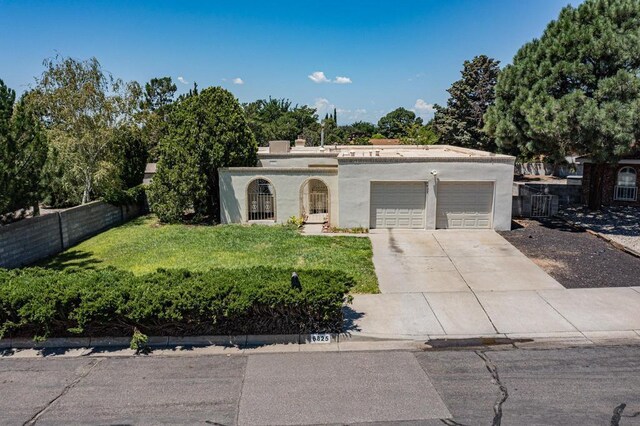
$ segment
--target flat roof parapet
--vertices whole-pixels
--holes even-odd
[[[496,154],[484,151],[446,145],[326,145],[323,151],[320,146],[304,147],[291,147],[286,151],[274,152],[270,147],[259,147],[258,154],[260,158],[289,157],[337,157],[341,160],[351,160],[367,158],[378,161],[420,159],[427,161],[426,159],[455,161],[476,160],[480,162],[515,162],[515,157],[502,154]]]

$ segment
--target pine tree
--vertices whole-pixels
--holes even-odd
[[[638,151],[640,132],[640,2],[636,0],[587,0],[576,8],[567,5],[561,12],[559,18],[548,25],[541,38],[526,44],[517,52],[513,62],[502,71],[496,89],[496,102],[486,115],[488,133],[494,136],[501,150],[525,157],[536,155],[560,161],[568,154],[576,153],[590,156],[595,163],[589,190],[589,203],[591,208],[600,208],[605,164],[617,162],[620,157]]]
[[[484,123],[483,117],[489,107],[494,102],[495,96],[494,90],[500,70],[498,61],[483,55],[474,57],[471,61],[464,61],[461,79],[453,83],[447,91],[451,94],[446,107],[435,105],[436,111],[432,125],[439,136],[439,142],[445,144],[489,151],[495,151],[496,147],[494,139],[490,137],[483,131]]]
[[[24,95],[14,106],[15,92],[7,87],[1,79],[0,82],[0,216],[7,215],[4,219],[13,220],[13,213],[19,211],[33,207],[34,214],[38,214],[38,203],[40,199],[40,187],[42,170],[47,156],[47,147],[46,140],[38,119],[25,100],[29,94]]]

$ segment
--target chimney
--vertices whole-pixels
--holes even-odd
[[[277,141],[269,141],[269,153],[272,154],[284,154],[289,153],[290,149],[290,142],[285,140],[279,140]]]

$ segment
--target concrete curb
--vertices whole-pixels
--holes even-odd
[[[364,334],[331,334],[331,342],[327,344],[311,344],[309,334],[221,336],[149,336],[149,345],[161,355],[170,352],[175,353],[175,348],[194,347],[205,349],[204,354],[237,354],[294,352],[409,350],[417,351],[470,349],[478,347],[500,349],[510,348],[527,349],[612,346],[621,345],[640,345],[640,330],[616,331],[498,334],[492,335],[441,335],[419,336],[371,336]],[[136,354],[129,349],[130,337],[100,337],[98,338],[54,338],[39,342],[22,338],[0,340],[0,351],[15,351],[11,353],[0,354],[0,358],[9,357],[21,351],[27,351],[23,355],[35,357],[42,356],[41,350],[69,350],[86,349],[70,355],[75,356],[92,355],[92,349],[98,348],[120,350],[120,356],[131,356]],[[97,350],[96,355],[100,356],[101,352]]]
[[[281,344],[311,344],[311,334],[289,334],[285,335],[251,335],[229,336],[216,335],[206,336],[148,336],[148,346],[153,347],[200,346],[244,346],[248,347]],[[131,337],[81,337],[71,338],[51,338],[41,341],[36,341],[26,338],[12,338],[0,339],[0,350],[7,349],[52,349],[97,347],[104,348],[115,348],[130,347]],[[331,343],[346,342],[354,340],[361,341],[402,340],[402,339],[369,337],[365,336],[353,336],[346,333],[328,333],[331,337]]]

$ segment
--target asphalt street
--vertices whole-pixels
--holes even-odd
[[[552,349],[504,349],[417,351],[338,352],[189,356],[86,357],[0,358],[0,424],[111,424],[210,424],[225,425],[318,424],[515,425],[640,425],[640,346]]]

